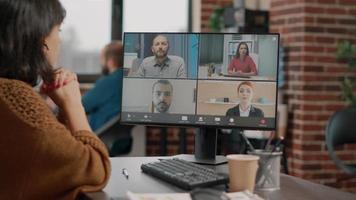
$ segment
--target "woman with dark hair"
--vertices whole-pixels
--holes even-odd
[[[237,88],[237,92],[239,100],[239,104],[232,108],[228,109],[227,113],[226,111],[226,116],[251,117],[264,117],[264,114],[262,110],[258,108],[251,105],[252,100],[253,96],[253,86],[252,82],[248,81],[244,81],[239,84]]]
[[[0,132],[0,157],[2,161],[0,167],[0,199],[74,199],[82,192],[96,191],[102,189],[107,183],[110,173],[110,164],[107,151],[104,145],[91,131],[81,101],[81,96],[76,75],[69,71],[52,67],[56,64],[60,45],[59,28],[65,16],[65,11],[58,0],[0,0]],[[59,122],[39,94],[34,91],[33,87],[39,84],[43,80],[42,89],[58,106],[64,123]]]
[[[241,75],[250,76],[257,75],[257,70],[256,65],[253,60],[249,55],[249,51],[248,46],[246,42],[240,42],[237,48],[236,53],[234,57],[231,61],[228,68],[228,74],[233,75]]]

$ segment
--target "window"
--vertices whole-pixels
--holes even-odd
[[[58,66],[64,67],[74,71],[79,74],[97,74],[101,72],[100,61],[100,51],[111,39],[111,14],[112,0],[60,0],[67,13],[65,20],[61,28],[62,29],[61,33],[62,43]]]
[[[124,0],[123,3],[123,32],[189,32],[189,13],[190,1],[188,0]]]

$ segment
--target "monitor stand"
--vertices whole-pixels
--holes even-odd
[[[218,156],[216,155],[217,143],[217,128],[198,128],[195,134],[195,153],[194,155],[184,154],[179,155],[175,156],[175,157],[186,160],[187,161],[200,164],[215,165],[223,164],[227,162],[227,160],[225,156]]]

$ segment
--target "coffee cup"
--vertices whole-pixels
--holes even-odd
[[[232,155],[227,155],[229,171],[229,177],[230,181],[229,186],[229,191],[232,192],[236,192],[245,190],[249,190],[251,192],[255,191],[254,190],[255,184],[256,174],[258,167],[258,163],[259,157],[254,155],[236,154],[230,154]]]

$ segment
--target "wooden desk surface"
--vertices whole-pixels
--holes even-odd
[[[160,180],[145,174],[141,172],[140,165],[143,163],[154,161],[161,157],[118,157],[114,158],[111,158],[112,168],[112,173],[108,184],[102,192],[89,193],[85,194],[86,199],[110,200],[115,199],[126,199],[126,192],[129,191],[140,193],[158,193],[181,192],[187,192],[183,190]],[[356,195],[333,188],[318,184],[298,178],[282,174],[281,175],[281,189],[276,191],[256,191],[260,196],[267,200],[319,200],[330,199],[334,200],[338,199],[347,200],[356,200]],[[226,173],[228,172],[227,164],[211,167],[219,172]],[[129,174],[129,179],[126,179],[122,172],[123,167],[127,169]],[[223,190],[224,186],[216,188]]]

